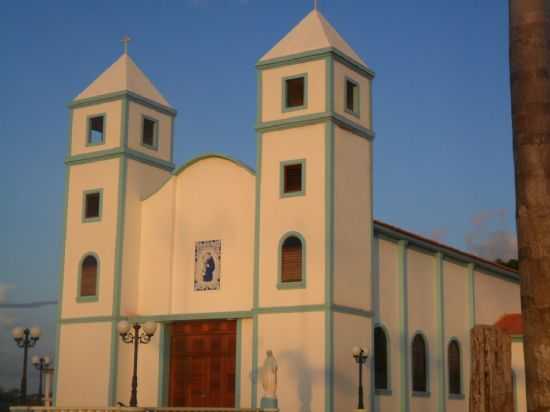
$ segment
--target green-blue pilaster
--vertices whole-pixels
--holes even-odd
[[[439,386],[437,401],[438,401],[438,411],[442,412],[446,411],[445,364],[445,332],[444,321],[445,317],[444,304],[444,285],[443,262],[443,254],[439,252],[440,253],[436,253],[435,266],[435,282],[436,319],[436,331],[437,343],[436,348],[437,352],[436,357],[440,364],[437,369]]]
[[[398,266],[399,288],[399,314],[400,342],[400,371],[401,375],[400,394],[401,412],[409,412],[409,369],[408,320],[408,306],[407,275],[407,241],[401,239],[398,243]]]

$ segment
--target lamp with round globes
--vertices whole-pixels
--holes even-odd
[[[45,370],[49,367],[50,363],[50,358],[47,356],[40,357],[35,355],[31,359],[31,361],[34,366],[39,372],[39,377],[38,398],[41,402],[43,398],[43,375]],[[32,334],[32,329],[31,332]]]
[[[368,354],[368,349],[364,349],[360,347],[356,346],[352,348],[352,354],[355,360],[358,365],[359,378],[358,395],[358,404],[357,411],[364,411],[364,399],[362,377],[362,367],[367,361],[369,353]]]
[[[13,328],[12,335],[18,347],[22,348],[24,350],[23,363],[23,369],[20,390],[20,401],[22,405],[25,405],[27,401],[27,375],[28,353],[29,348],[34,347],[39,339],[41,334],[40,328],[35,326],[30,329],[17,326]]]
[[[131,394],[129,406],[132,407],[137,407],[137,373],[138,351],[139,345],[149,343],[156,332],[157,326],[156,322],[148,321],[142,325],[136,322],[132,325],[126,320],[121,320],[117,325],[117,330],[120,335],[123,342],[134,345],[134,353],[133,372],[131,388]]]

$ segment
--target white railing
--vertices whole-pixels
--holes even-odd
[[[217,408],[179,407],[139,407],[135,408],[127,407],[52,407],[30,406],[14,406],[10,407],[10,412],[278,412],[278,409],[238,408]]]

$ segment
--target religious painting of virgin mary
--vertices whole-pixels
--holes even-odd
[[[195,266],[194,291],[216,290],[220,289],[221,257],[221,240],[212,240],[208,241],[197,241],[195,244]]]

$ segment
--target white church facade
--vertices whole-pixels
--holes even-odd
[[[269,349],[278,361],[278,402],[281,412],[345,412],[355,408],[358,378],[351,347],[370,348],[369,364],[364,373],[368,411],[458,412],[468,410],[470,358],[469,329],[476,324],[495,324],[503,315],[521,312],[518,274],[514,271],[373,219],[373,166],[372,71],[316,9],[257,62],[257,170],[220,154],[202,155],[177,168],[173,162],[173,135],[176,112],[126,53],[71,102],[69,145],[67,157],[65,220],[54,403],[58,406],[103,406],[129,402],[133,349],[121,341],[116,326],[121,319],[158,322],[159,328],[149,344],[139,347],[139,405],[151,406],[259,407],[262,393],[257,374]],[[517,410],[525,411],[522,342],[515,336],[513,352]]]

